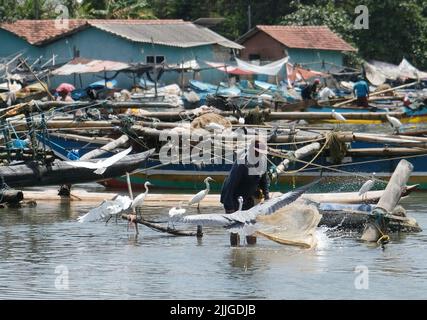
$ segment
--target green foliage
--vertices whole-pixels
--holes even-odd
[[[88,6],[89,10],[88,14],[95,18],[116,19],[146,19],[155,18],[152,12],[151,8],[145,0],[106,0],[102,1],[84,1],[82,4]]]
[[[261,1],[251,0],[91,0],[84,0],[79,3],[75,0],[0,0],[0,21],[19,19],[34,19],[38,13],[39,18],[56,18],[55,6],[59,3],[67,6],[71,18],[145,19],[147,18],[196,20],[201,17],[222,17],[226,20],[214,30],[231,39],[235,39],[248,31],[248,6],[251,6],[252,27],[259,24],[270,24],[327,25],[351,44],[359,49],[358,56],[350,54],[348,61],[355,66],[360,58],[381,60],[397,63],[404,57],[421,69],[427,69],[427,0],[345,0],[302,0],[288,1],[266,0]],[[370,30],[356,30],[353,26],[356,18],[355,7],[361,4],[366,5],[369,10]]]
[[[344,3],[340,1],[323,0],[321,4],[303,4],[299,1],[293,1],[292,6],[296,9],[292,14],[282,17],[282,24],[316,25],[321,24],[328,25],[331,29],[339,34],[347,41],[359,49],[358,55],[350,55],[349,60],[354,64],[362,57],[367,60],[372,59],[381,60],[393,63],[399,63],[404,56],[420,68],[427,69],[427,3],[422,0],[386,0],[382,1],[372,0],[363,1],[369,10],[369,29],[356,30],[353,26],[356,16],[354,11],[356,6],[360,4],[360,0],[349,0]]]
[[[337,7],[334,1],[324,1],[316,5],[304,5],[298,1],[294,1],[290,4],[295,11],[294,12],[283,17],[282,18],[281,24],[288,25],[326,25],[333,31],[342,37],[342,38],[355,47],[357,47],[357,36],[355,33],[354,22],[354,18],[349,15],[343,8]],[[357,68],[360,64],[361,60],[359,55],[355,53],[350,52],[346,54],[346,64]]]
[[[18,14],[17,9],[18,3],[14,0],[0,0],[0,22],[9,21],[11,21],[22,18]]]

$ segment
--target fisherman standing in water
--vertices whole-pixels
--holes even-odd
[[[267,173],[267,144],[256,138],[250,145],[247,152],[240,157],[233,165],[231,170],[223,185],[221,193],[221,202],[224,206],[225,212],[229,214],[236,212],[239,208],[238,198],[243,197],[243,205],[242,210],[250,210],[255,204],[255,198],[260,190],[265,201],[269,199],[269,181]],[[231,246],[238,246],[240,243],[240,237],[238,233],[230,233],[230,242]],[[248,244],[256,244],[256,236],[247,236],[246,240]]]

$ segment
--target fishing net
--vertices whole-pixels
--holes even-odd
[[[194,120],[191,124],[191,128],[194,129],[203,129],[208,125],[212,123],[215,123],[222,126],[226,129],[231,129],[232,125],[230,121],[222,116],[215,113],[208,113],[200,116]]]
[[[308,205],[301,202],[297,202],[289,206],[283,208],[271,215],[257,217],[257,234],[275,242],[286,245],[291,245],[306,248],[312,248],[316,246],[317,240],[315,233],[317,227],[320,221],[321,217],[316,207],[312,205]]]

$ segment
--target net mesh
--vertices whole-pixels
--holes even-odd
[[[316,207],[312,205],[308,205],[297,201],[296,203],[281,209],[272,215],[257,217],[257,234],[275,242],[286,245],[298,246],[305,248],[312,248],[316,246],[317,242],[316,233],[316,229],[320,221],[321,217]]]

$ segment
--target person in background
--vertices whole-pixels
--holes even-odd
[[[227,214],[235,213],[239,208],[238,198],[241,196],[243,199],[243,205],[242,210],[248,210],[255,206],[255,199],[261,190],[264,200],[269,200],[269,181],[267,173],[267,145],[258,140],[254,140],[249,148],[254,148],[253,153],[258,160],[252,161],[250,149],[244,156],[243,161],[237,160],[233,165],[229,175],[224,182],[221,193],[221,201]],[[236,233],[230,233],[230,242],[231,246],[238,246],[240,243],[240,236]],[[256,236],[247,236],[246,240],[248,244],[256,244]],[[258,168],[252,171],[251,168]]]
[[[317,93],[319,89],[320,83],[320,79],[315,79],[313,83],[308,85],[301,91],[301,95],[303,100],[311,100],[315,99]]]
[[[354,94],[357,99],[357,105],[361,107],[369,108],[369,101],[368,103],[369,95],[369,87],[367,83],[362,75],[360,75],[359,77],[358,75],[358,80],[359,81],[354,84],[353,89]]]
[[[71,96],[72,91],[76,90],[74,89],[76,88],[72,85],[68,83],[62,83],[56,88],[55,92],[55,96],[57,99],[57,101],[61,101],[72,102],[74,101]]]
[[[330,89],[327,86],[320,90],[319,94],[320,100],[325,101],[336,97],[336,94]]]

